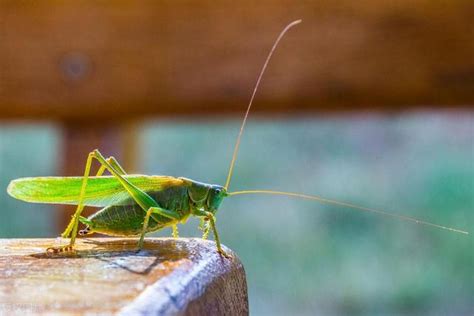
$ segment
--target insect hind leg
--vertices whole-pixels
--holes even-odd
[[[57,253],[74,251],[73,249],[78,231],[78,227],[80,216],[84,208],[84,198],[93,158],[95,158],[102,164],[95,176],[101,176],[104,172],[106,170],[113,174],[114,172],[121,175],[127,174],[114,157],[110,157],[105,160],[106,164],[102,163],[97,157],[98,150],[89,153],[86,164],[77,208],[71,220],[65,230],[61,235],[64,238],[71,237],[69,245],[65,246],[47,248],[47,253]],[[88,233],[92,233],[88,227],[86,230],[82,230],[78,233],[84,235]]]
[[[49,254],[56,254],[64,252],[72,252],[74,251],[74,247],[71,245],[65,245],[67,246],[53,247],[48,247],[46,251]]]
[[[159,206],[157,202],[145,192],[140,189],[129,181],[121,174],[123,170],[115,159],[111,159],[111,162],[107,161],[98,150],[95,150],[89,154],[94,158],[106,169],[103,169],[109,172],[118,180],[133,199],[142,209],[146,214],[145,219],[143,224],[143,228],[138,245],[140,249],[143,247],[143,239],[148,227],[149,218],[152,217],[155,221],[159,222],[158,218],[155,215],[157,214],[178,221],[180,220],[180,216],[176,211],[163,209]],[[116,170],[117,168],[121,170]]]
[[[79,218],[81,213],[84,206],[83,203],[83,199],[80,198],[76,211],[66,229],[61,235],[64,239],[70,236],[75,224],[77,223],[77,219],[75,217]],[[85,170],[82,186],[85,186],[87,185],[87,181],[89,176],[92,162],[92,157],[94,152],[91,152],[88,157]],[[113,169],[117,168],[116,172],[122,175],[126,174],[124,170],[113,156],[111,156],[104,161],[109,162]],[[100,176],[106,171],[106,166],[102,164],[96,174],[96,176]],[[82,192],[83,188],[81,187],[81,195],[85,194]],[[85,187],[84,188],[85,193]]]
[[[87,235],[92,234],[92,232],[89,226],[85,227],[85,228],[78,231],[78,233],[80,236],[84,236]]]
[[[115,159],[111,159],[110,163],[97,149],[89,153],[87,161],[77,209],[71,221],[62,236],[64,237],[70,234],[71,238],[69,246],[73,247],[77,233],[79,218],[84,206],[84,202],[85,190],[90,171],[92,160],[95,159],[101,164],[100,172],[108,171],[116,178],[137,204],[147,213],[148,217],[151,217],[157,221],[158,221],[154,216],[153,212],[146,212],[151,208],[159,209],[159,204],[145,192],[141,190],[124,177],[122,168],[120,167],[121,170],[116,170],[113,165],[115,163],[119,166]],[[160,214],[164,216],[169,215],[173,218],[179,220],[179,214],[166,210],[161,209],[165,214]],[[144,234],[145,230],[148,225],[144,225],[145,229],[140,239],[140,243],[142,247]]]
[[[64,238],[71,236],[70,244],[66,246],[54,247],[50,247],[46,249],[47,253],[58,253],[68,251],[72,251],[74,245],[77,232],[78,223],[78,219],[83,210],[84,206],[83,202],[88,179],[90,172],[93,156],[91,152],[88,156],[86,163],[83,180],[81,186],[80,195],[75,213],[73,215],[71,220],[65,230],[61,235]]]

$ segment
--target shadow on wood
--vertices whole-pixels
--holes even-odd
[[[0,314],[49,313],[102,313],[172,315],[220,315],[225,314],[248,315],[247,289],[244,269],[236,255],[227,249],[233,256],[229,260],[217,254],[214,242],[197,239],[177,239],[155,238],[147,239],[143,251],[136,251],[136,239],[108,238],[78,239],[76,253],[52,255],[45,254],[46,248],[60,241],[52,239],[20,239],[0,240]]]

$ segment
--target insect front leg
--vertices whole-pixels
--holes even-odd
[[[210,228],[209,221],[206,221],[203,216],[202,218],[201,216],[200,220],[199,229],[203,232],[202,239],[206,240],[208,237]]]
[[[222,249],[219,236],[217,231],[215,221],[215,217],[213,213],[208,212],[208,216],[211,228],[212,228],[214,234],[214,238],[216,243],[217,249],[220,254],[227,258],[230,258],[230,255],[229,255]]]
[[[219,235],[217,231],[215,222],[216,222],[215,216],[213,213],[206,211],[201,211],[197,213],[198,216],[202,216],[203,220],[209,222],[210,226],[211,227],[214,234],[214,238],[217,248],[218,253],[227,258],[230,258],[230,254],[229,256],[222,248],[220,241]]]

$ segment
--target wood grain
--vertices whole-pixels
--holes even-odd
[[[255,112],[292,113],[296,111],[327,111],[373,109],[396,110],[419,106],[471,106],[474,100],[474,27],[473,21],[474,2],[470,0],[436,1],[423,0],[388,2],[370,0],[362,2],[344,1],[263,1],[256,4],[252,1],[227,2],[123,1],[5,1],[0,2],[0,118],[106,121],[153,115],[208,115],[242,113],[260,68],[272,43],[285,24],[294,19],[303,18],[303,23],[289,33],[272,61],[256,100]]]
[[[0,314],[4,315],[32,313],[77,314],[87,313],[91,314],[160,315],[248,315],[247,289],[244,269],[234,252],[231,259],[225,259],[217,255],[214,242],[197,239],[176,239],[150,238],[146,239],[144,250],[137,252],[135,239],[92,238],[79,240],[76,253],[50,256],[45,253],[45,248],[58,243],[53,239],[0,239]]]

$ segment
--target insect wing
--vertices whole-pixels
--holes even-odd
[[[33,178],[22,178],[11,181],[7,190],[11,196],[20,200],[37,203],[64,204],[77,205],[83,180],[83,177],[35,177]],[[99,177],[89,177],[87,183],[84,199],[84,206],[104,207],[110,205],[125,205],[130,203],[129,194],[116,178],[112,176],[103,176]],[[143,191],[159,191],[169,187],[183,184],[183,181],[177,178],[166,176],[126,175],[125,178]]]

